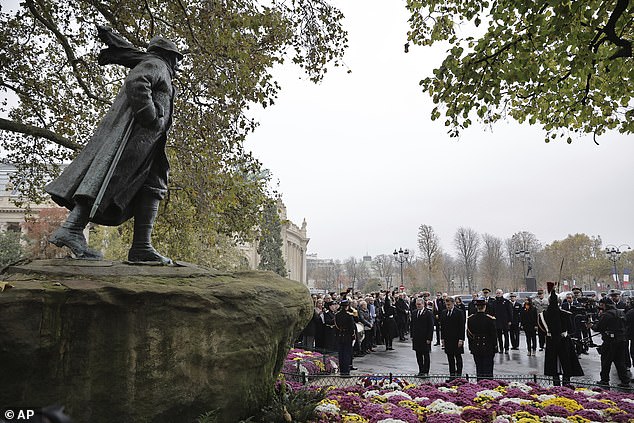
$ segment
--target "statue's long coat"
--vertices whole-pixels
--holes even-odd
[[[169,165],[164,151],[167,133],[172,121],[174,90],[169,65],[159,56],[148,53],[129,73],[112,106],[99,124],[87,145],[59,177],[47,185],[45,189],[57,204],[72,209],[78,200],[93,204],[127,129],[131,125],[129,138],[95,217],[90,220],[101,225],[117,226],[132,217],[134,197],[147,180],[151,180],[147,188],[160,198],[166,194]]]

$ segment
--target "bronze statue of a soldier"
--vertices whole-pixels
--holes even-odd
[[[49,240],[52,244],[69,247],[77,259],[102,259],[101,253],[88,247],[83,232],[89,221],[102,225],[117,226],[134,216],[134,231],[133,242],[128,254],[128,261],[172,264],[171,260],[158,253],[151,244],[151,235],[160,201],[166,196],[169,165],[165,152],[167,133],[171,125],[175,92],[172,82],[178,63],[183,57],[173,42],[161,37],[152,38],[145,53],[104,27],[98,27],[99,38],[109,47],[101,51],[98,64],[118,64],[131,68],[120,91],[83,150],[64,170],[60,176],[47,185],[45,189],[56,203],[71,210],[67,219],[53,234]]]

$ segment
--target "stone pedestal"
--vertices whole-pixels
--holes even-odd
[[[28,407],[62,404],[75,422],[190,422],[204,412],[218,409],[221,421],[235,421],[253,414],[269,400],[275,379],[290,345],[311,317],[312,303],[307,288],[300,284],[267,272],[220,273],[187,265],[181,267],[135,266],[116,262],[63,260],[37,261],[4,269],[2,277],[14,287],[0,293],[0,404]]]

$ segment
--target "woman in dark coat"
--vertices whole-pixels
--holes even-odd
[[[391,303],[390,297],[386,296],[384,304],[382,308],[382,335],[385,341],[386,350],[393,350],[392,346],[394,338],[398,336],[398,327],[395,318],[396,313],[396,309]]]
[[[528,353],[527,354],[528,356],[535,355],[537,347],[536,340],[538,326],[537,319],[537,312],[532,303],[532,299],[528,298],[524,301],[524,305],[520,312],[520,323],[525,333]]]
[[[570,318],[569,313],[560,309],[558,302],[557,295],[554,289],[554,283],[548,281],[549,301],[549,305],[538,320],[540,325],[543,325],[543,329],[547,334],[545,348],[544,374],[553,377],[553,385],[558,386],[562,383],[565,385],[570,383],[570,377],[575,376],[583,376],[584,373],[577,356],[573,344],[568,335]],[[560,382],[560,375],[562,375],[562,379]]]

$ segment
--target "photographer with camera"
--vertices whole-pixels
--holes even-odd
[[[625,322],[625,317],[623,311],[616,308],[616,304],[607,296],[599,301],[599,317],[598,322],[593,325],[589,322],[586,324],[594,331],[601,333],[603,344],[598,347],[598,351],[601,356],[601,370],[600,374],[601,380],[596,383],[600,385],[609,386],[611,364],[614,363],[620,380],[619,387],[630,388],[630,380],[626,365],[627,344]]]

